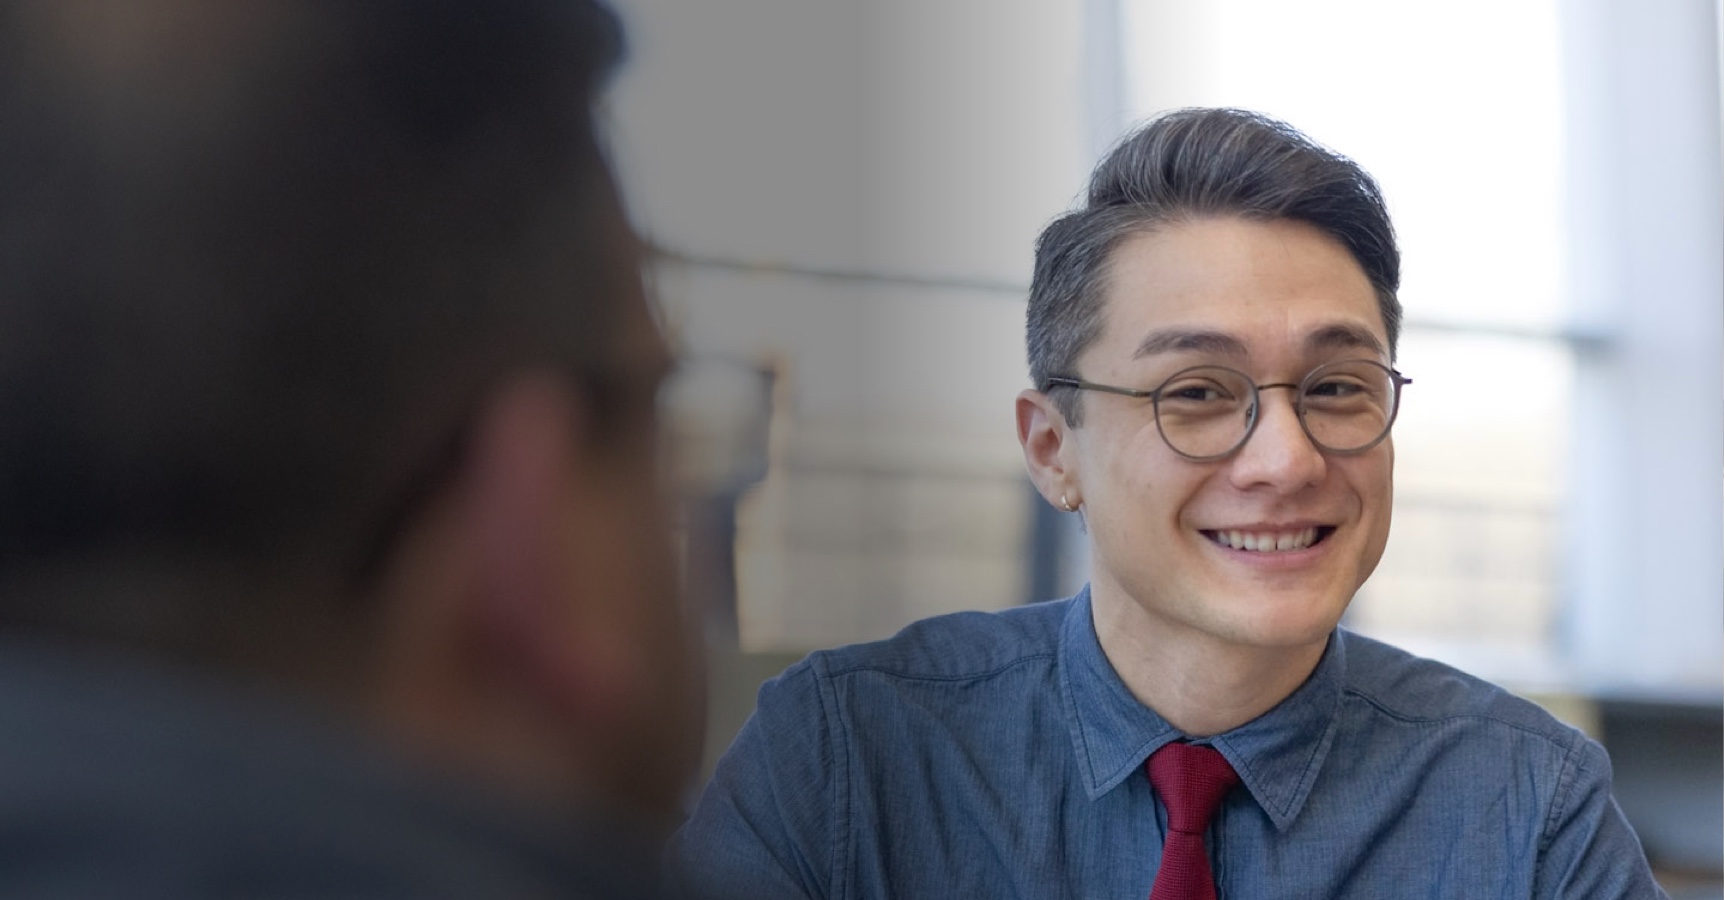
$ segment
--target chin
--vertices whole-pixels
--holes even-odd
[[[1239,644],[1269,648],[1288,648],[1303,647],[1324,642],[1339,622],[1347,604],[1328,596],[1291,600],[1283,594],[1261,603],[1250,604],[1248,608],[1236,608],[1238,614],[1229,630]]]

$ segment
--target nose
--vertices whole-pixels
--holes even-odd
[[[1255,427],[1245,443],[1230,461],[1229,476],[1234,486],[1242,490],[1268,485],[1280,493],[1293,493],[1321,481],[1326,472],[1327,459],[1306,433],[1299,420],[1292,395],[1288,390],[1260,389],[1258,397],[1259,408]]]

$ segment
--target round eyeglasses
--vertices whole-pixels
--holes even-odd
[[[1048,377],[1043,392],[1059,387],[1103,392],[1151,400],[1158,431],[1168,446],[1181,456],[1194,461],[1214,461],[1230,456],[1246,443],[1259,420],[1259,392],[1275,389],[1294,390],[1293,405],[1302,428],[1317,449],[1336,455],[1359,454],[1375,446],[1387,436],[1398,412],[1401,387],[1412,381],[1394,370],[1371,360],[1348,360],[1325,364],[1311,371],[1298,383],[1255,384],[1247,374],[1223,366],[1205,365],[1180,370],[1154,389],[1139,390],[1095,383],[1073,377]]]

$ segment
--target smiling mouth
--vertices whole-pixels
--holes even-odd
[[[1204,530],[1203,534],[1216,545],[1228,549],[1253,552],[1286,552],[1306,549],[1322,541],[1335,531],[1335,526],[1313,526],[1300,529],[1277,531]]]

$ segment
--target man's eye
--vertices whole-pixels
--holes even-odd
[[[1210,382],[1190,382],[1171,386],[1161,392],[1163,402],[1175,402],[1196,404],[1224,402],[1233,399],[1233,394],[1220,385]]]
[[[1307,392],[1307,396],[1318,397],[1334,397],[1341,398],[1354,396],[1367,390],[1366,386],[1355,381],[1344,379],[1329,379],[1312,385]]]

